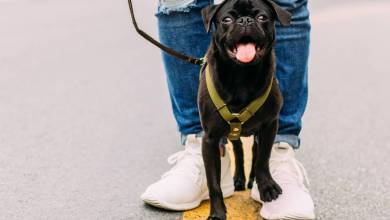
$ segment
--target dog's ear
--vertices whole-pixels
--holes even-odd
[[[205,27],[207,33],[210,32],[211,27],[216,14],[222,6],[224,3],[223,1],[223,3],[216,5],[210,5],[202,9],[202,11],[201,11]]]
[[[289,26],[291,22],[291,13],[277,5],[277,4],[272,1],[274,0],[266,0],[266,2],[268,2],[273,9],[276,15],[276,16],[280,23],[284,26]]]

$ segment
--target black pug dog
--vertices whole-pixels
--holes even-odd
[[[226,219],[226,210],[220,185],[220,153],[219,144],[221,139],[228,137],[232,129],[219,112],[211,97],[207,86],[206,73],[208,68],[216,91],[231,112],[240,112],[254,100],[268,92],[266,99],[262,106],[242,125],[241,136],[255,135],[253,171],[252,175],[258,184],[261,199],[266,202],[274,200],[283,192],[271,176],[269,169],[269,159],[274,140],[278,127],[278,117],[282,103],[282,96],[275,75],[275,56],[274,52],[275,34],[275,19],[285,26],[290,24],[291,14],[280,7],[270,0],[226,0],[218,5],[212,5],[202,10],[203,17],[207,31],[214,27],[213,39],[206,56],[207,62],[202,70],[198,97],[198,101],[202,125],[205,133],[202,144],[202,152],[205,166],[211,206],[209,219]],[[241,149],[241,165],[238,164],[241,174],[236,174],[235,178],[245,182],[243,171],[241,142],[237,138],[233,143],[237,152]]]

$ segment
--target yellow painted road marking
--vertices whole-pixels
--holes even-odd
[[[260,204],[251,199],[249,190],[242,192],[235,192],[233,196],[224,200],[228,212],[226,217],[230,220],[262,220],[259,213]],[[183,213],[183,220],[204,220],[208,218],[210,205],[208,201],[204,201],[201,206],[195,209]],[[245,166],[245,172],[247,176],[247,180],[250,171],[252,154],[251,147],[253,142],[253,138],[242,138],[244,148]],[[232,175],[234,172],[234,155],[231,144],[229,142],[228,148],[232,161]]]

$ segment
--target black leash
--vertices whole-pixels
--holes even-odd
[[[178,52],[162,44],[140,29],[139,28],[137,24],[133,9],[132,0],[128,0],[128,3],[130,11],[133,24],[138,34],[139,34],[144,38],[170,55],[185,61],[192,64],[198,65],[202,65],[203,63],[203,59],[196,58],[188,56],[184,54]]]

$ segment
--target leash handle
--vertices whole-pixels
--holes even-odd
[[[135,17],[132,2],[132,0],[128,0],[128,3],[131,16],[132,22],[138,34],[165,52],[169,54],[186,62],[196,65],[202,65],[203,63],[203,59],[195,58],[178,52],[162,44],[149,35],[139,28]]]

